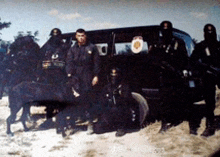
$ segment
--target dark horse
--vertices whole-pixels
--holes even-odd
[[[37,79],[37,75],[36,77],[37,71],[37,66],[40,58],[39,51],[39,46],[34,40],[32,36],[21,36],[23,37],[18,37],[10,46],[5,58],[3,61],[3,77],[1,81],[2,84],[10,87],[10,89],[12,88],[23,81],[36,81]]]
[[[25,81],[13,87],[10,93],[9,98],[10,115],[7,119],[7,134],[13,135],[10,128],[11,124],[15,122],[16,116],[16,115],[21,108],[23,108],[23,112],[21,117],[20,119],[26,132],[28,129],[26,125],[27,115],[28,117],[30,106],[33,105],[37,105],[41,106],[41,105],[45,106],[57,104],[57,106],[51,106],[55,109],[61,110],[65,108],[65,105],[73,101],[74,97],[72,93],[72,89],[70,84],[68,83],[61,85],[56,85],[45,84],[34,82],[27,82]],[[57,103],[38,103],[40,102],[46,102],[50,101],[54,101]],[[33,102],[37,102],[37,103],[33,103]]]

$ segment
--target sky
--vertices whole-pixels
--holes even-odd
[[[14,37],[21,31],[25,33],[28,31],[34,32],[39,31],[38,39],[41,39],[38,43],[41,47],[49,38],[50,31],[54,28],[60,28],[63,33],[74,32],[79,28],[83,28],[86,30],[90,30],[127,27],[151,25],[159,25],[164,20],[170,20],[175,28],[185,31],[198,41],[203,40],[203,28],[206,23],[211,23],[216,27],[218,36],[220,33],[220,0],[180,0],[178,1],[172,0],[107,0],[0,0],[0,14],[1,22],[11,22],[11,27],[0,30],[0,39],[8,41],[14,41]]]

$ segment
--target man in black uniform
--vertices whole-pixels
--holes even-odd
[[[156,60],[153,61],[155,61],[166,69],[175,73],[177,73],[178,72],[181,76],[182,71],[188,64],[187,55],[187,51],[185,45],[185,43],[181,40],[173,36],[173,27],[171,22],[169,21],[163,21],[160,25],[159,40],[154,43],[150,44],[149,49],[149,54],[156,57]]]
[[[40,50],[41,56],[40,74],[40,78],[39,82],[43,82],[49,84],[54,84],[59,85],[57,84],[65,83],[67,80],[65,70],[65,61],[68,49],[69,49],[71,45],[63,42],[61,36],[61,30],[57,28],[53,28],[55,29],[52,29],[50,34],[51,38],[44,44]]]
[[[100,71],[100,57],[96,46],[88,41],[87,42],[87,38],[86,33],[84,29],[78,29],[76,32],[76,37],[77,41],[74,45],[74,46],[69,49],[66,60],[66,71],[69,79],[73,81],[73,89],[75,93],[78,93],[74,96],[80,96],[80,103],[82,103],[83,107],[89,109],[86,111],[87,118],[91,121],[92,116],[89,110],[90,110],[92,104],[91,100],[88,100],[90,96],[88,94],[92,93],[93,86],[97,85],[98,81],[98,75]]]
[[[61,36],[62,33],[60,29],[56,28],[55,28],[51,30],[50,35],[51,36],[49,40],[40,48],[40,52],[41,58],[39,67],[38,72],[39,78],[38,82],[49,84],[57,86],[61,86],[64,85],[67,81],[67,76],[65,70],[65,62],[67,54],[67,52],[71,45],[71,43],[64,43]],[[53,115],[52,113],[54,109],[52,105],[47,107],[47,118],[51,118]]]
[[[196,45],[194,50],[190,58],[194,61],[199,61],[208,68],[208,67],[212,66],[216,68],[220,68],[220,44],[217,40],[216,28],[211,24],[206,24],[204,27],[204,40]],[[207,72],[204,77],[203,79],[204,85],[204,96],[206,104],[206,128],[202,134],[200,135],[206,137],[213,135],[215,133],[215,129],[213,125],[214,121],[215,98],[216,94],[216,84],[218,84],[219,85],[215,76],[210,73]]]
[[[97,133],[101,133],[107,131],[112,131],[116,130],[117,131],[115,135],[118,137],[126,134],[127,130],[132,129],[138,129],[140,128],[139,117],[139,105],[133,98],[128,84],[123,80],[119,69],[117,68],[112,68],[110,73],[109,82],[103,89],[101,93],[100,99],[101,103],[103,106],[102,112],[98,121],[95,125],[94,131]]]
[[[77,91],[81,94],[85,93],[91,90],[92,90],[92,86],[96,85],[98,82],[98,76],[100,69],[100,59],[98,51],[96,46],[88,41],[87,40],[86,34],[85,30],[79,28],[76,32],[76,37],[77,41],[72,48],[68,51],[67,58],[67,62],[66,71],[68,75],[68,77],[72,77],[77,80],[76,81],[78,87],[75,87]]]
[[[174,117],[179,114],[175,112],[178,105],[175,103],[181,103],[175,101],[177,100],[173,94],[180,96],[177,92],[182,87],[178,80],[180,80],[183,75],[183,71],[188,65],[187,51],[185,45],[185,44],[182,40],[177,38],[173,36],[173,27],[171,21],[163,21],[160,25],[159,36],[158,40],[153,43],[149,44],[149,54],[152,58],[152,64],[156,67],[160,67],[160,80],[161,102],[162,106],[159,107],[160,115],[162,120],[162,124],[160,132],[166,131],[171,125],[170,124],[174,125],[174,123],[178,123]]]

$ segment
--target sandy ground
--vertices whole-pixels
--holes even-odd
[[[5,121],[9,114],[8,101],[8,97],[4,97],[0,102],[0,157],[16,156],[19,157],[89,157],[158,157],[171,157],[182,156],[193,157],[208,156],[220,147],[220,130],[216,131],[215,135],[208,138],[203,138],[199,135],[195,136],[189,135],[189,131],[188,122],[184,122],[177,126],[172,128],[163,134],[158,133],[161,122],[156,122],[148,126],[137,132],[129,133],[122,137],[115,137],[115,132],[100,134],[87,135],[87,131],[79,131],[72,135],[63,138],[60,134],[56,134],[55,128],[53,127],[43,130],[39,129],[39,125],[45,122],[45,118],[37,118],[36,124],[35,122],[28,125],[33,129],[28,132],[24,132],[21,122],[12,125],[12,130],[15,134],[12,138],[6,134],[6,123]],[[31,107],[31,113],[41,115],[44,113],[44,109],[40,107]],[[205,127],[205,119],[203,118],[201,126],[197,132],[201,134]],[[218,102],[215,114],[220,116],[220,105]]]
[[[28,132],[23,132],[23,128],[21,123],[19,122],[12,125],[12,130],[15,134],[12,138],[6,134],[6,123],[5,121],[9,114],[8,101],[8,97],[4,97],[0,102],[0,156],[3,157],[11,156],[32,157],[97,157],[101,156],[106,157],[125,157],[134,156],[138,157],[147,156],[158,156],[162,153],[163,149],[159,149],[155,147],[148,142],[148,137],[144,130],[137,132],[129,133],[122,137],[115,137],[115,132],[108,133],[102,134],[97,134],[87,135],[87,131],[79,131],[72,135],[63,138],[60,134],[56,134],[56,131],[54,127],[44,130],[38,129],[39,125],[45,121],[45,118],[38,119],[35,124],[28,124],[33,129]],[[34,114],[38,113],[39,115],[45,112],[42,107],[32,107],[30,111]]]

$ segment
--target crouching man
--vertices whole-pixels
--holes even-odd
[[[102,115],[101,113],[98,119],[98,122],[94,124],[94,132],[97,133],[102,133],[112,131],[117,131],[116,134],[117,137],[125,135],[128,130],[131,129],[138,129],[140,128],[139,117],[139,106],[137,102],[132,98],[131,92],[129,86],[122,81],[119,70],[120,69],[114,68],[111,71],[109,82],[103,89],[100,96],[102,105],[104,105]]]

